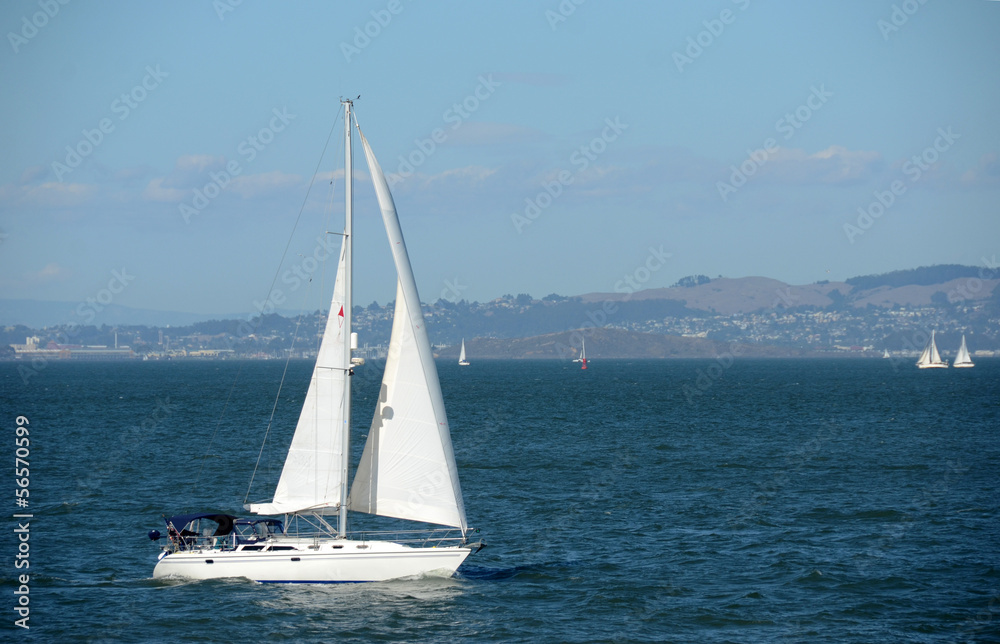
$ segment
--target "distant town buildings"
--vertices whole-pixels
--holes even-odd
[[[43,358],[48,359],[80,359],[103,360],[136,358],[137,354],[128,346],[112,347],[101,345],[59,344],[53,340],[44,341],[38,336],[31,336],[26,338],[24,344],[16,344],[10,345],[14,352],[16,358],[27,359]]]
[[[891,356],[917,356],[932,329],[937,332],[939,348],[946,351],[949,338],[966,334],[973,356],[1000,355],[1000,317],[990,300],[968,300],[954,305],[867,307],[855,306],[775,308],[728,315],[682,309],[684,304],[673,301],[620,303],[611,306],[553,295],[538,301],[523,294],[499,298],[488,303],[439,301],[424,307],[432,343],[440,347],[455,345],[463,338],[520,338],[591,327],[606,327],[648,333],[793,348],[836,355],[890,352]],[[204,322],[186,327],[60,327],[35,330],[24,327],[6,327],[0,341],[3,357],[25,360],[36,358],[63,359],[285,358],[314,358],[327,317],[318,311],[293,319],[272,315],[254,319],[252,325],[238,320]],[[354,309],[354,326],[362,344],[356,355],[369,360],[385,357],[394,306],[373,304]]]

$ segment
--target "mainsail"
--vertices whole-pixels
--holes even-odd
[[[349,365],[345,364],[345,344],[348,340],[344,330],[345,268],[345,247],[342,245],[330,312],[307,393],[272,503],[249,504],[246,509],[258,514],[269,515],[290,513],[308,510],[324,514],[336,514],[341,499],[344,419],[344,381]]]
[[[974,364],[967,348],[965,336],[963,334],[962,342],[955,360],[953,364],[954,367],[972,367]]]
[[[359,129],[360,137],[372,177],[392,251],[398,277],[395,311],[388,355],[378,402],[369,434],[353,483],[348,502],[349,510],[456,527],[467,530],[465,512],[442,394],[413,274],[388,183],[366,139]]]

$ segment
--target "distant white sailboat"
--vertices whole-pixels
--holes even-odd
[[[962,342],[957,355],[952,365],[957,368],[969,368],[974,366],[967,348],[965,337],[963,333]]]
[[[930,340],[921,355],[916,364],[920,369],[933,368],[948,368],[948,363],[941,358],[935,343],[935,331],[932,330],[932,334]]]
[[[461,366],[469,366],[470,362],[467,361],[466,357],[466,353],[464,341],[464,337],[461,346],[460,354],[458,364]]]
[[[891,357],[887,349],[884,349],[884,352],[882,357],[885,359],[887,359],[891,358]]]
[[[242,519],[223,513],[180,514],[166,518],[168,540],[153,571],[154,579],[171,576],[198,579],[243,577],[262,582],[332,583],[374,581],[421,575],[451,576],[465,559],[484,544],[469,544],[464,504],[441,389],[408,255],[388,184],[363,134],[358,128],[394,260],[397,286],[396,304],[385,370],[368,437],[351,485],[349,478],[352,362],[351,351],[353,223],[352,204],[352,101],[344,100],[346,208],[343,242],[330,312],[318,356],[282,472],[270,502],[244,504],[245,509],[261,517]],[[451,528],[444,532],[397,532],[390,536],[367,532],[354,536],[347,532],[348,510]],[[159,539],[159,531],[150,531],[150,539]]]

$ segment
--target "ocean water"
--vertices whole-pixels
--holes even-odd
[[[28,507],[17,508],[15,470],[7,467],[8,515],[0,535],[2,640],[153,641],[564,642],[998,642],[1000,633],[1000,361],[980,359],[974,369],[924,370],[888,360],[737,360],[731,364],[714,361],[596,361],[585,371],[568,362],[478,361],[468,368],[438,364],[469,518],[489,546],[468,559],[454,578],[333,586],[262,585],[243,580],[191,582],[151,579],[158,549],[145,532],[162,528],[160,515],[202,510],[240,512],[285,365],[277,362],[49,362],[28,372],[17,363],[0,363],[0,409],[10,465],[14,465],[16,420],[22,414],[30,423]],[[270,498],[311,366],[292,362],[250,498]],[[361,448],[377,389],[378,365],[369,364],[355,377],[355,448]],[[15,513],[30,513],[28,568],[16,568],[19,543]],[[18,602],[29,597],[28,631],[16,626]],[[20,574],[29,574],[29,594],[17,594]]]

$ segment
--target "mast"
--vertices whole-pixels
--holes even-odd
[[[348,472],[350,449],[351,407],[351,380],[352,368],[351,355],[352,271],[353,239],[352,235],[353,215],[353,173],[351,123],[353,102],[348,99],[343,101],[345,117],[345,267],[344,284],[345,288],[344,303],[344,335],[345,367],[348,376],[344,378],[344,430],[342,434],[341,493],[338,522],[338,536],[346,537],[348,489]],[[330,316],[338,313],[330,310]]]

